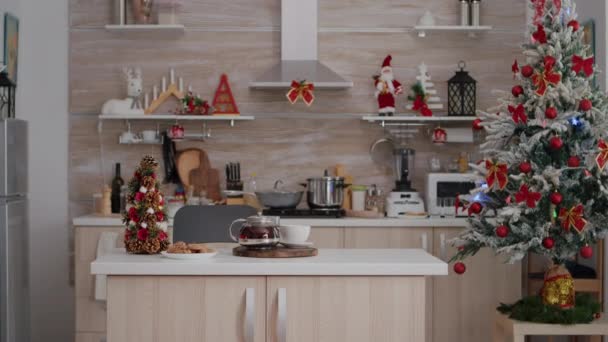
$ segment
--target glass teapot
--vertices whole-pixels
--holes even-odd
[[[233,221],[229,228],[230,235],[233,240],[243,246],[253,249],[268,249],[273,248],[280,242],[279,221],[279,217],[273,216],[263,216],[257,215],[255,216],[251,216],[245,219],[240,219]],[[233,231],[233,227],[240,225],[239,233],[236,236]]]

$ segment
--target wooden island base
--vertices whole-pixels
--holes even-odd
[[[108,276],[108,300],[107,304],[108,342],[140,342],[163,341],[196,342],[309,342],[313,341],[358,342],[382,341],[387,342],[416,342],[425,341],[425,278],[420,276],[123,276]]]

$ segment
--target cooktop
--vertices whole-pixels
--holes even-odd
[[[296,217],[319,218],[340,218],[345,216],[345,211],[342,209],[294,209],[296,208],[284,209],[271,208],[263,210],[263,215],[271,216],[290,217]]]

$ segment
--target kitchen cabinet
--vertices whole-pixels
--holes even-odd
[[[422,248],[431,253],[433,233],[433,228],[405,228],[393,227],[389,228],[381,227],[374,227],[366,228],[354,227],[346,229],[345,234],[345,248]]]
[[[465,260],[467,271],[462,275],[455,274],[450,266],[448,276],[433,278],[433,342],[440,342],[450,341],[459,342],[486,342],[492,340],[492,328],[494,324],[495,309],[500,302],[513,302],[521,298],[521,263],[510,265],[504,264],[502,257],[495,256],[493,252],[487,249],[482,249],[478,254]],[[461,230],[453,228],[434,229],[434,255],[446,260],[456,253],[456,249],[450,246],[447,241],[457,235]]]
[[[367,342],[372,341],[395,342],[416,342],[425,340],[424,318],[425,306],[424,300],[425,284],[424,277],[276,277],[268,277],[267,312],[268,342]]]
[[[311,234],[308,240],[314,242],[314,246],[318,248],[344,248],[344,240],[345,228],[339,227],[311,227]]]
[[[133,277],[127,276],[109,277],[108,286],[108,333],[108,341],[119,342],[177,341],[182,342],[265,342],[266,292],[266,278],[261,276],[219,276],[213,277],[191,276],[165,276],[161,277],[145,276]]]

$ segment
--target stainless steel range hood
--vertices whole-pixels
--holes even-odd
[[[250,88],[263,89],[280,89],[289,88],[293,80],[313,82],[315,89],[336,89],[349,88],[353,86],[353,82],[344,78],[317,60],[318,11],[318,5],[317,0],[282,0],[281,16],[281,62],[264,73],[254,81],[250,83]]]

